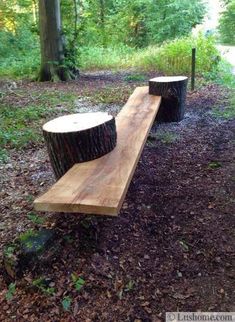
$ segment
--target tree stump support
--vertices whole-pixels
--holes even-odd
[[[152,95],[162,96],[162,99],[158,114],[157,115],[156,120],[160,122],[177,122],[182,120],[184,116],[185,108],[185,103],[188,77],[184,76],[173,76],[169,77],[164,75],[163,77],[157,77],[149,80],[149,94]]]
[[[110,152],[116,145],[117,138],[115,118],[107,113],[98,112],[96,113],[83,113],[75,114],[59,117],[46,123],[43,127],[43,134],[47,147],[50,160],[56,179],[58,179],[64,175],[74,164],[96,159]]]

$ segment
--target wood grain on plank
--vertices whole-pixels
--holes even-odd
[[[120,210],[130,183],[148,135],[157,113],[161,101],[161,97],[148,95],[149,87],[137,87],[126,104],[116,118],[117,138],[117,146],[113,151],[98,159],[74,165],[60,180],[55,183],[47,193],[35,200],[34,205],[35,209],[39,211],[71,212],[78,213],[110,215],[116,216]]]

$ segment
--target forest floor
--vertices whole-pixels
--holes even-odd
[[[210,84],[205,84],[194,91],[188,92],[185,119],[178,123],[154,124],[138,165],[119,216],[115,218],[92,216],[82,217],[75,214],[40,214],[45,220],[42,226],[52,228],[56,233],[54,243],[56,250],[50,257],[50,250],[39,262],[28,269],[22,277],[15,280],[15,290],[8,290],[9,280],[4,272],[3,263],[0,267],[0,321],[72,321],[91,322],[95,321],[110,322],[114,321],[151,322],[164,321],[166,311],[235,311],[234,226],[234,193],[235,175],[234,170],[235,120],[226,113],[229,103],[229,93],[225,88]],[[41,84],[23,81],[3,93],[0,104],[15,109],[26,109],[30,105],[53,111],[50,115],[39,116],[39,121],[31,122],[28,126],[34,126],[39,130],[43,122],[47,119],[73,111],[108,110],[116,114],[135,87],[146,83],[128,75],[101,73],[90,73],[73,82],[67,83],[47,83]],[[29,220],[28,214],[33,212],[32,203],[35,197],[49,188],[54,181],[46,150],[42,141],[38,140],[21,148],[10,148],[5,163],[0,164],[1,173],[0,182],[0,259],[2,260],[4,247],[25,231],[38,225]],[[76,289],[76,282],[72,276],[80,277],[85,283]],[[43,278],[47,284],[38,284],[33,282]],[[13,298],[7,300],[10,291]]]

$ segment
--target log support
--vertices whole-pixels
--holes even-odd
[[[169,77],[159,77],[150,79],[149,84],[149,94],[151,95],[162,96],[161,104],[156,119],[159,122],[177,122],[182,120],[184,116],[185,108],[185,104],[187,85],[188,78],[184,76],[173,76]]]
[[[96,159],[110,152],[116,145],[117,136],[116,131],[115,118],[106,113],[98,112],[96,113],[82,113],[63,116],[50,121],[43,126],[43,134],[47,147],[50,160],[56,179],[58,179],[64,175],[74,164]]]

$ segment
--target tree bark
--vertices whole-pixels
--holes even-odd
[[[57,118],[47,123],[43,127],[43,133],[46,143],[50,160],[56,179],[58,179],[66,173],[74,164],[92,160],[100,157],[111,151],[116,145],[117,135],[116,131],[115,118],[105,113],[97,112],[99,113],[86,113],[74,114]]]
[[[106,47],[106,43],[105,26],[105,5],[104,0],[99,0],[100,8],[100,27],[102,38],[102,43],[103,47]]]
[[[41,67],[38,79],[42,81],[60,80],[65,81],[69,79],[74,78],[72,74],[68,68],[64,64],[64,47],[62,35],[61,25],[60,4],[60,0],[39,0],[39,19],[40,35],[41,57]]]
[[[156,119],[159,122],[177,122],[182,120],[184,116],[185,108],[185,103],[187,86],[188,78],[184,76],[175,76],[169,77],[160,77],[154,78],[149,81],[149,94],[152,95],[162,96],[162,100]]]

